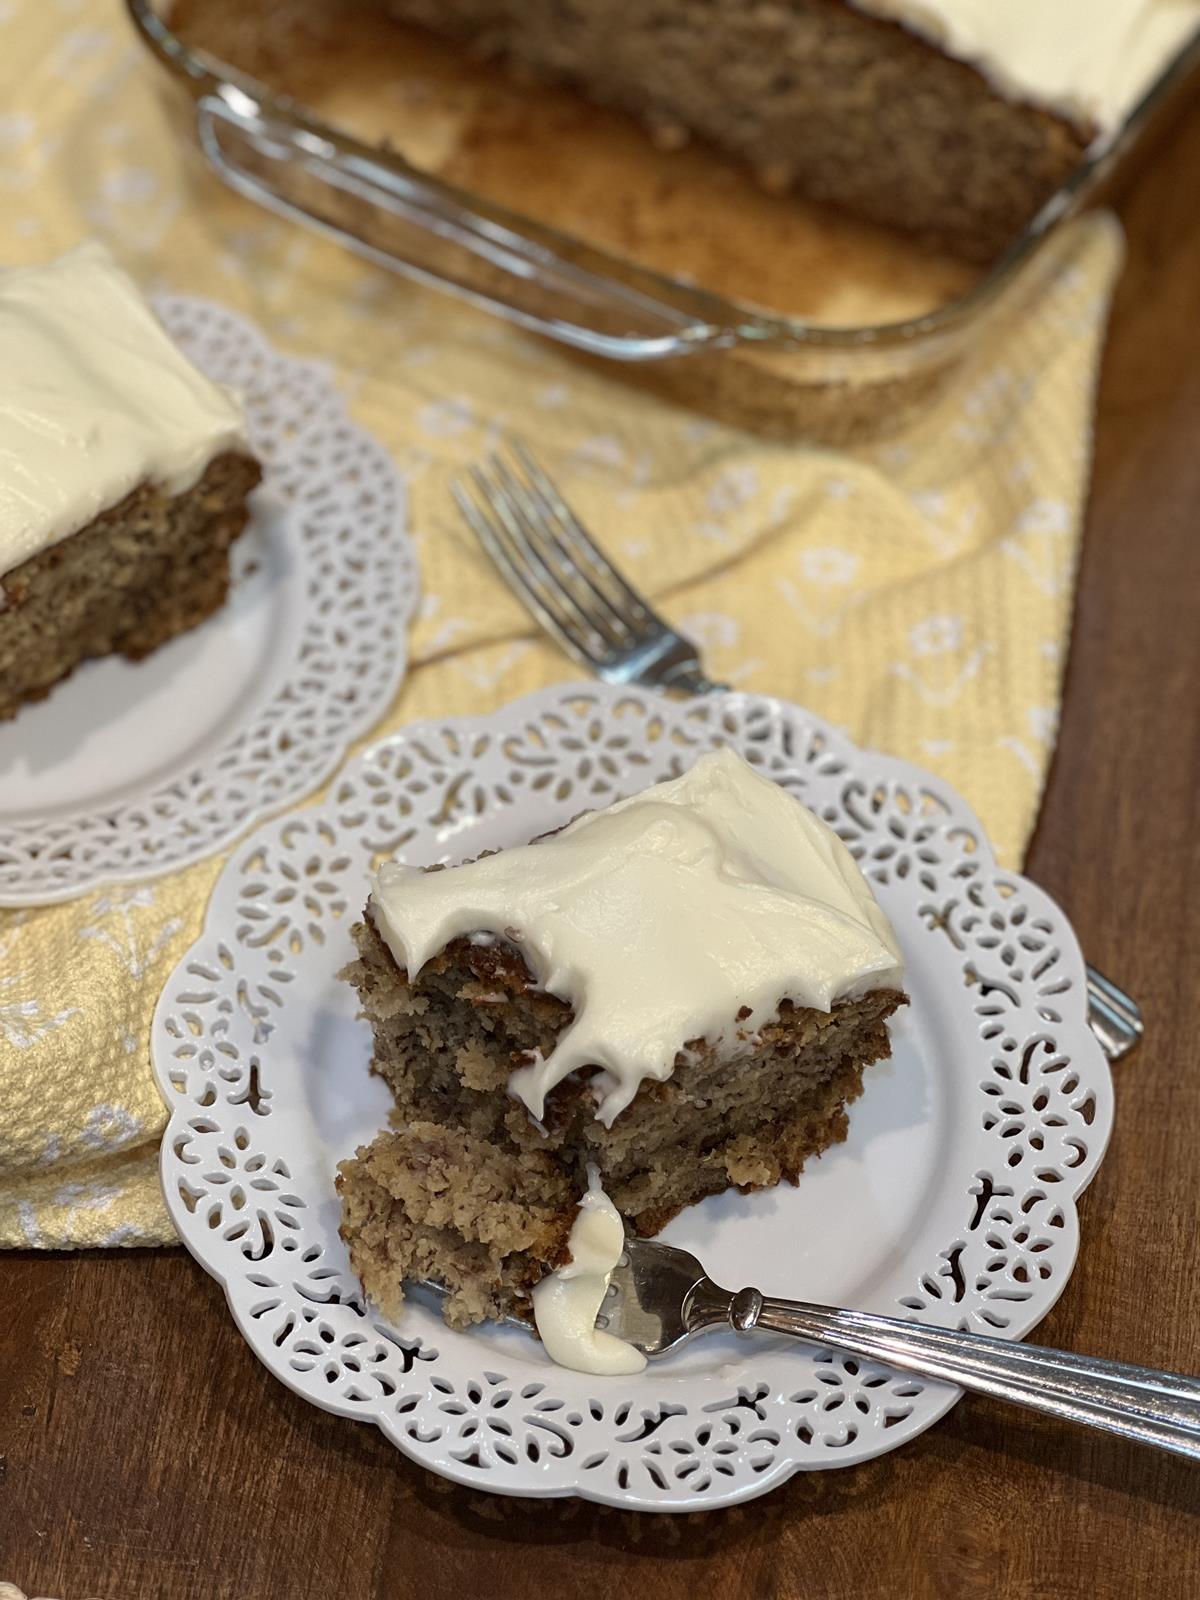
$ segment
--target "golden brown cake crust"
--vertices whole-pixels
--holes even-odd
[[[0,721],[14,716],[22,704],[42,698],[84,660],[119,653],[137,661],[173,637],[201,623],[223,604],[229,587],[229,549],[248,519],[247,496],[260,480],[261,468],[249,454],[230,450],[215,457],[192,489],[174,496],[145,483],[82,529],[0,576]]]

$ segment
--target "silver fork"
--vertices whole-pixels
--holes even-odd
[[[556,488],[523,445],[513,441],[507,458],[498,453],[451,483],[451,492],[462,514],[510,587],[539,623],[579,663],[604,680],[617,684],[635,683],[696,695],[727,688],[705,676],[697,648],[656,613],[601,551]],[[1088,1022],[1110,1061],[1118,1059],[1136,1046],[1145,1027],[1137,1002],[1091,965],[1087,967]]]
[[[627,1236],[625,1252],[614,1273],[596,1325],[637,1347],[652,1361],[703,1331],[770,1331],[838,1349],[1063,1419],[1087,1425],[1200,1461],[1200,1379],[1113,1361],[867,1313],[769,1297],[749,1286],[733,1294],[713,1283],[696,1257],[678,1248]]]

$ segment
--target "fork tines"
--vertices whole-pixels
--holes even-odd
[[[546,629],[575,657],[592,669],[635,648],[644,632],[664,626],[609,562],[523,444],[513,442],[506,456],[493,452],[485,467],[476,466],[450,484],[455,501],[501,574]]]

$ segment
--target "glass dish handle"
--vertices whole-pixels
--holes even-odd
[[[727,347],[754,335],[752,327],[733,328],[719,318],[720,302],[568,240],[550,230],[508,227],[505,213],[418,171],[393,152],[369,146],[311,120],[281,103],[267,103],[230,82],[220,82],[195,98],[199,142],[209,161],[228,185],[266,208],[328,234],[375,263],[423,283],[452,292],[523,327],[593,355],[634,363]]]

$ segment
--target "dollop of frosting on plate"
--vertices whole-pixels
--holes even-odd
[[[598,1116],[609,1126],[646,1081],[668,1079],[684,1046],[701,1040],[737,1055],[786,1000],[820,1010],[873,989],[901,987],[902,961],[893,931],[849,852],[829,827],[792,796],[727,748],[703,755],[686,774],[578,819],[555,835],[437,872],[386,862],[375,877],[371,903],[374,922],[398,963],[415,979],[424,964],[455,938],[486,933],[505,940],[521,954],[540,988],[571,1003],[575,1015],[549,1054],[513,1071],[509,1087],[540,1121],[549,1091],[573,1072],[592,1069]]]
[[[640,1372],[646,1365],[646,1356],[633,1345],[596,1326],[596,1321],[624,1247],[624,1226],[615,1206],[600,1186],[597,1169],[589,1167],[589,1189],[584,1193],[568,1241],[569,1261],[545,1277],[532,1291],[535,1325],[549,1356],[556,1364],[582,1372],[615,1376]]]
[[[130,278],[101,244],[89,241],[49,264],[0,272],[0,576],[78,530],[144,482],[153,482],[174,495],[192,487],[212,460],[223,451],[244,446],[242,409],[232,396],[195,368],[177,349]]]

